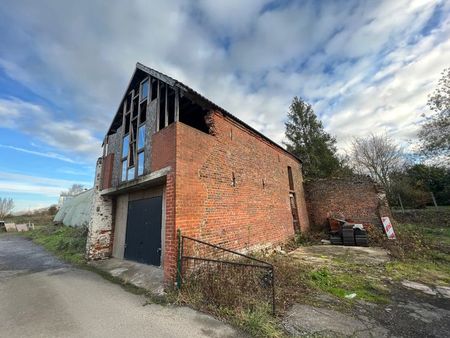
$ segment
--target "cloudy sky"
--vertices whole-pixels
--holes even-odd
[[[385,1],[307,1],[226,0],[194,1],[116,1],[112,0],[44,1],[3,0],[0,9],[0,194],[16,199],[16,211],[56,203],[59,192],[74,183],[92,186],[95,161],[100,152],[101,140],[111,120],[137,61],[170,75],[192,87],[276,141],[283,142],[285,116],[290,102],[296,94],[310,102],[330,133],[336,136],[340,149],[345,149],[352,137],[374,132],[387,132],[403,146],[414,140],[422,113],[428,114],[426,107],[427,96],[435,87],[441,71],[450,65],[450,2],[405,0]]]

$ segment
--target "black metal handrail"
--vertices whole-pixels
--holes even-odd
[[[248,281],[244,281],[240,280],[244,278],[256,280],[260,282],[251,284],[253,289],[252,291],[259,287],[258,292],[252,292],[252,296],[258,297],[264,295],[271,304],[272,312],[275,315],[275,277],[273,265],[269,263],[251,256],[194,238],[187,236],[182,236],[180,231],[178,234],[179,245],[178,262],[178,272],[177,281],[180,288],[184,282],[193,279],[202,273],[210,274],[215,272],[214,281],[221,278],[225,284],[227,278],[231,278],[232,273],[241,274],[237,279],[241,282],[241,288],[248,287]],[[222,273],[225,265],[233,269],[249,269],[251,270],[241,271],[232,270],[230,275],[229,269],[225,268],[226,273]],[[267,271],[261,274],[256,271]],[[210,288],[213,286],[209,285],[206,287]],[[215,264],[215,268],[210,266]],[[195,248],[199,249],[196,252]]]

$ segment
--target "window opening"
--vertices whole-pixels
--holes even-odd
[[[193,102],[185,96],[181,96],[179,100],[179,121],[190,126],[206,133],[209,133],[209,127],[206,122],[206,117],[208,113],[208,110],[203,108],[199,105]]]
[[[137,119],[133,119],[135,120],[132,120],[132,126],[131,141],[135,141],[137,136]]]
[[[140,123],[144,123],[146,121],[147,109],[147,100],[140,104]]]
[[[137,98],[136,97],[133,101],[133,106],[132,117],[135,118],[138,114],[138,109],[139,101],[138,103],[139,99]]]
[[[165,117],[166,103],[165,96],[166,98],[165,92],[166,94],[166,89],[165,85],[166,84],[160,83],[160,93],[159,98],[160,102],[159,113],[159,129],[163,129],[165,126]]]
[[[168,124],[170,124],[174,122],[175,116],[175,93],[174,89],[170,88],[168,88],[167,98],[167,102],[168,120]]]
[[[155,100],[157,97],[157,79],[152,78],[151,85],[151,101]]]
[[[134,161],[135,163],[134,159],[135,153],[135,144],[134,142],[130,144],[130,151],[128,159],[129,161],[129,167],[135,166],[134,165]]]
[[[122,158],[123,158],[127,157],[129,149],[129,135],[127,135],[123,138],[122,153]]]
[[[140,99],[142,100],[148,97],[149,89],[149,81],[147,78],[141,85]]]
[[[300,226],[298,212],[296,201],[296,198],[294,193],[291,193],[289,194],[290,200],[291,211],[293,219],[293,224],[295,232],[299,232],[300,230]]]
[[[144,171],[144,153],[143,151],[138,154],[138,176],[139,176],[143,175]]]
[[[135,177],[135,169],[134,167],[130,167],[128,170],[127,177],[128,180],[134,179]]]
[[[121,179],[122,181],[126,181],[127,179],[127,160],[123,160],[125,161],[122,161],[122,172]]]
[[[127,95],[126,100],[126,107],[125,111],[128,112],[129,112],[131,108],[132,94],[131,92]]]
[[[127,114],[125,117],[125,128],[124,133],[127,134],[129,133],[130,125],[130,114]]]
[[[145,125],[141,125],[139,128],[138,137],[138,150],[140,150],[144,148],[145,144]]]

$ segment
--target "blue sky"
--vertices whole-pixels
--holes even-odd
[[[328,131],[337,138],[340,151],[345,152],[352,138],[374,132],[387,133],[405,148],[413,147],[420,121],[430,113],[426,107],[427,96],[435,87],[441,71],[450,65],[450,3],[446,1],[268,1],[264,0],[168,1],[42,1],[5,0],[0,8],[0,197],[14,197],[17,210],[46,206],[56,202],[60,191],[76,183],[92,186],[95,162],[100,153],[101,142],[137,61],[157,69],[186,83],[279,143],[283,141],[285,116],[290,102],[297,94],[312,104]]]

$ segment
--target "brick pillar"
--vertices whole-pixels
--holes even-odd
[[[165,235],[165,242],[164,265],[164,280],[166,284],[170,284],[175,281],[177,270],[177,261],[178,245],[175,220],[175,174],[172,172],[167,175],[166,188],[166,212]]]
[[[111,197],[105,197],[100,195],[102,184],[101,185],[102,174],[103,158],[99,158],[97,162],[95,176],[93,200],[91,207],[91,217],[88,226],[88,231],[86,247],[86,258],[89,260],[105,259],[111,256],[112,242],[112,233],[113,219],[112,215],[113,209]]]

